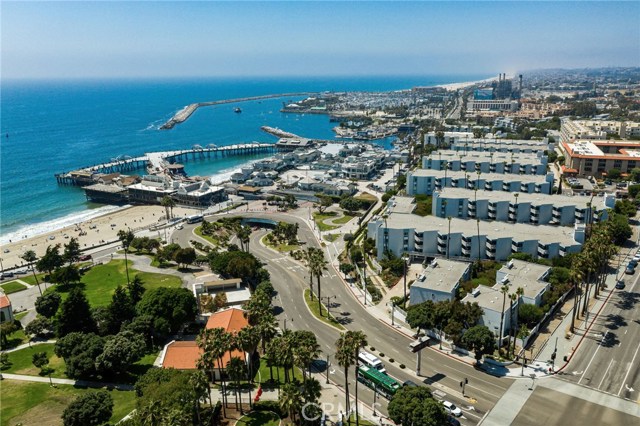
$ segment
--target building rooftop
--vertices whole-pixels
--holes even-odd
[[[534,225],[480,220],[479,233],[490,239],[495,240],[507,237],[511,237],[516,241],[538,240],[540,244],[551,244],[557,242],[564,246],[571,246],[575,244],[574,235],[574,228],[543,225]],[[417,232],[436,231],[443,235],[448,233],[449,227],[448,219],[429,215],[424,217],[412,214],[392,212],[388,217],[385,224],[383,220],[382,225],[392,229],[413,229]],[[476,220],[469,220],[452,218],[450,229],[453,234],[461,233],[465,235],[475,235],[478,231]]]
[[[120,193],[125,192],[128,190],[127,189],[116,185],[108,184],[104,184],[96,183],[98,184],[89,185],[84,187],[83,189],[96,191],[108,193]]]
[[[11,303],[9,298],[8,297],[5,293],[0,291],[0,309],[9,307],[10,308],[11,307]]]
[[[552,195],[537,193],[527,193],[521,192],[517,199],[517,203],[530,203],[534,205],[540,205],[551,204],[558,207],[565,206],[575,206],[579,209],[586,209],[588,203],[592,202],[595,207],[599,204],[604,208],[604,196],[595,196],[591,202],[591,197],[581,196]],[[515,204],[514,193],[503,191],[489,191],[482,189],[477,191],[477,195],[473,189],[455,188],[447,187],[440,191],[440,197],[452,199],[487,200],[491,202],[508,201]]]
[[[528,163],[540,164],[541,160],[535,153],[525,153],[521,152],[517,153],[480,151],[476,152],[476,151],[466,153],[461,150],[438,150],[426,157],[435,160],[448,160],[475,161],[492,160],[493,163],[500,163],[505,162],[510,165],[513,159],[518,164],[530,164]]]
[[[481,173],[480,178],[482,180],[489,181],[503,181],[507,182],[516,181],[525,183],[529,182],[542,183],[546,182],[546,175],[517,174],[505,173]],[[417,169],[415,171],[409,172],[412,176],[422,177],[426,177],[430,176],[436,178],[443,178],[445,177],[445,170]],[[446,175],[447,177],[455,179],[464,179],[468,176],[469,181],[471,182],[477,179],[478,177],[475,171],[468,172],[462,171],[455,171],[447,170]]]
[[[247,320],[244,315],[244,311],[237,308],[231,308],[214,313],[207,322],[206,327],[209,329],[222,327],[228,332],[236,332],[249,325]]]
[[[424,269],[416,280],[412,285],[412,287],[422,288],[447,293],[451,293],[462,278],[471,264],[468,263],[443,259],[437,259]]]
[[[499,273],[505,273],[509,281],[507,284],[512,287],[513,293],[519,287],[523,287],[525,297],[534,298],[549,284],[543,280],[549,272],[551,268],[547,266],[515,259],[514,258],[499,270]],[[503,284],[498,282],[495,287],[501,286]]]
[[[504,305],[504,310],[503,307],[503,294],[494,288],[480,285],[475,288],[473,292],[468,294],[463,298],[462,302],[478,303],[479,306],[484,310],[491,310],[499,313],[503,313],[509,311],[509,305],[508,300]]]

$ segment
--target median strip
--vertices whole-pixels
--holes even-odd
[[[309,289],[304,289],[304,299],[307,307],[310,312],[319,320],[330,326],[331,326],[341,331],[346,331],[346,327],[342,326],[331,314],[330,318],[327,318],[327,310],[324,304],[321,304],[322,314],[320,313],[318,304],[317,299],[311,300],[310,292]]]

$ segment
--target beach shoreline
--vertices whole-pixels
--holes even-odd
[[[487,83],[498,80],[498,77],[492,77],[486,79],[468,82],[453,83],[437,85],[433,87],[443,88],[449,91],[454,91],[480,84]]]
[[[20,258],[27,250],[33,250],[38,258],[45,254],[47,247],[60,244],[60,252],[62,253],[64,244],[68,243],[71,238],[77,238],[82,251],[89,250],[117,240],[117,231],[122,230],[128,230],[137,231],[166,223],[166,215],[164,207],[157,205],[146,205],[142,206],[125,206],[120,209],[70,225],[44,233],[15,240],[2,244],[3,252],[0,256],[2,260],[2,270],[8,270],[23,267],[25,262]],[[181,207],[173,207],[173,218],[183,218],[190,215],[200,213],[200,209]],[[162,240],[162,234],[158,230],[158,235]]]

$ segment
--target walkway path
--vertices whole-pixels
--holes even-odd
[[[23,381],[45,383],[50,383],[50,379],[53,384],[73,385],[71,386],[90,387],[99,388],[106,387],[121,390],[133,390],[135,386],[127,384],[121,384],[106,382],[98,382],[83,380],[52,378],[36,376],[23,375],[2,373],[2,379]]]
[[[28,343],[22,344],[10,349],[1,352],[3,352],[8,353],[13,352],[29,347],[41,344],[52,344],[56,343],[56,340],[35,340]]]
[[[143,272],[171,275],[180,278],[182,281],[182,287],[190,288],[195,281],[195,276],[191,273],[180,272],[172,268],[159,268],[151,265],[152,261],[151,257],[140,255],[128,254],[127,258],[133,263],[132,268],[138,271]],[[118,254],[113,257],[119,259],[124,259],[124,254]]]

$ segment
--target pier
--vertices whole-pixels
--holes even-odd
[[[73,171],[54,174],[58,184],[84,186],[96,183],[95,175],[109,173],[119,173],[142,169],[146,169],[148,174],[163,174],[170,165],[178,161],[183,162],[197,159],[223,157],[240,154],[266,153],[275,151],[275,144],[265,143],[248,143],[246,144],[237,144],[220,147],[212,144],[206,146],[194,145],[191,149],[171,151],[151,152],[139,157],[125,157],[115,159],[108,163],[104,163],[82,168]]]
[[[215,101],[211,101],[194,103],[186,106],[179,111],[170,119],[161,126],[159,130],[167,130],[171,129],[176,125],[185,121],[200,107],[226,104],[244,102],[275,98],[286,97],[308,96],[318,94],[314,92],[301,92],[297,93],[276,94],[248,97]]]

